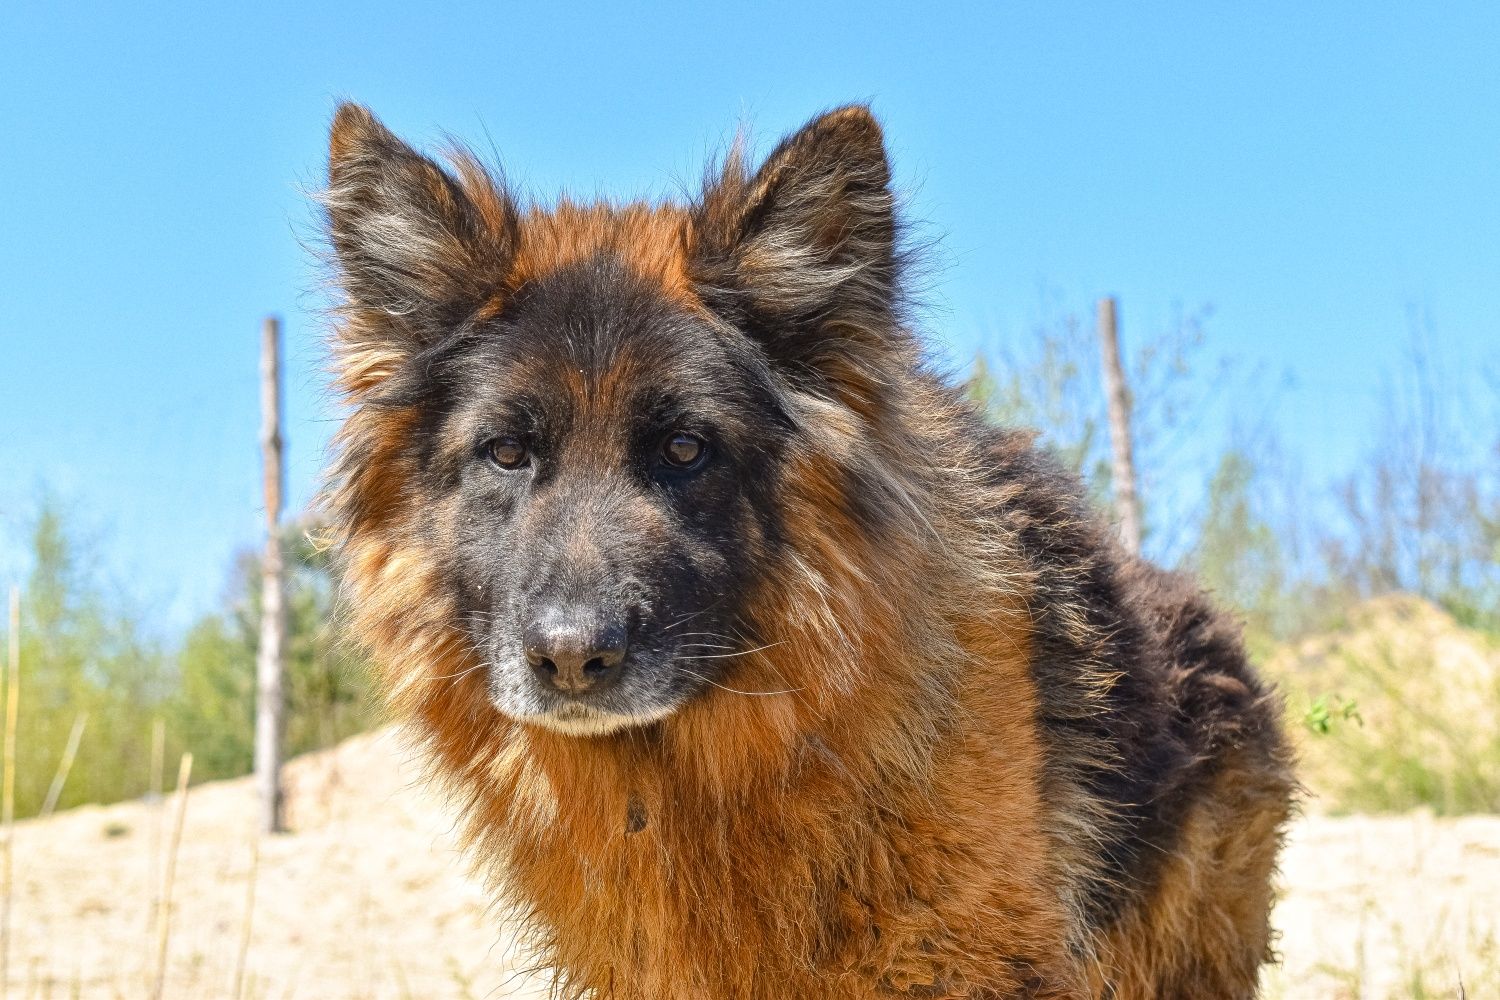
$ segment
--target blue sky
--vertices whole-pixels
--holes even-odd
[[[320,182],[327,120],[338,97],[362,100],[407,138],[432,146],[448,131],[498,153],[511,179],[536,194],[664,195],[697,178],[702,162],[743,122],[766,142],[829,105],[869,99],[885,121],[899,176],[928,234],[942,236],[929,330],[955,359],[1022,334],[1052,299],[1079,310],[1105,292],[1121,296],[1126,344],[1166,325],[1176,304],[1212,303],[1211,350],[1292,378],[1269,407],[1283,436],[1313,478],[1347,469],[1374,430],[1378,388],[1401,364],[1412,308],[1427,314],[1441,355],[1460,372],[1500,352],[1500,5],[1323,3],[629,4],[50,4],[8,0],[0,17],[0,583],[24,571],[20,537],[44,486],[63,498],[99,545],[108,575],[169,632],[218,599],[233,550],[255,540],[258,522],[255,359],[259,317],[273,311],[286,318],[290,364],[289,431],[293,504],[312,496],[335,412],[324,390],[317,272],[304,245],[317,236],[303,192]]]

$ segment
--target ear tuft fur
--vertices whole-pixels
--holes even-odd
[[[817,368],[832,359],[868,354],[899,334],[899,261],[896,218],[890,171],[879,124],[866,106],[854,105],[827,112],[781,143],[752,177],[737,150],[729,156],[721,174],[709,181],[694,214],[697,279],[706,302],[762,341],[773,360]]]
[[[329,184],[325,195],[328,229],[350,315],[342,330],[346,338],[357,337],[364,348],[378,344],[385,353],[418,350],[451,331],[501,288],[516,244],[517,214],[509,196],[472,156],[460,150],[451,157],[458,177],[398,139],[365,108],[346,102],[336,111],[330,134]]]

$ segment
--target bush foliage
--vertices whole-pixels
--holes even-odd
[[[175,648],[144,635],[140,614],[100,582],[89,550],[71,538],[59,504],[45,499],[31,527],[31,572],[24,584],[20,638],[22,697],[17,736],[17,816],[33,815],[43,802],[76,719],[87,716],[75,767],[69,774],[58,807],[140,796],[151,784],[152,728],[163,723],[165,760],[174,761],[183,750],[195,753],[194,781],[236,776],[250,771],[253,742],[255,656],[259,611],[259,559],[242,554],[233,568],[222,607],[194,624]],[[357,656],[339,640],[334,620],[335,587],[327,560],[297,529],[288,529],[284,543],[288,566],[287,750],[292,754],[326,746],[368,727],[378,715],[365,672]]]

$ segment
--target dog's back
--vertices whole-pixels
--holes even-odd
[[[996,520],[1021,541],[1034,574],[1035,653],[1031,666],[1041,701],[1039,721],[1049,746],[1045,777],[1065,853],[1078,852],[1074,865],[1080,925],[1087,928],[1097,994],[1120,997],[1232,997],[1253,995],[1260,964],[1269,958],[1271,878],[1294,787],[1289,750],[1280,728],[1280,705],[1247,663],[1238,630],[1188,579],[1122,553],[1081,499],[1081,487],[1033,450],[1028,434],[995,434],[990,452]]]

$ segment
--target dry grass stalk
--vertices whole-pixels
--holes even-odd
[[[258,833],[252,837],[252,856],[247,885],[245,910],[234,975],[234,1000],[243,1000],[247,958],[252,936],[252,923],[260,855],[260,838]]]
[[[160,718],[153,719],[149,781],[145,800],[151,807],[150,831],[147,839],[148,859],[148,910],[146,920],[146,933],[150,934],[156,929],[159,900],[159,884],[158,863],[161,853],[162,817],[161,786],[164,762],[164,721]]]
[[[13,861],[16,735],[19,704],[20,636],[20,590],[13,586],[10,590],[8,643],[9,649],[3,759],[3,790],[0,794],[0,823],[3,827],[3,897],[0,901],[0,997],[9,996],[9,971],[10,929],[13,888]]]
[[[160,1000],[164,990],[171,919],[171,895],[186,809],[187,789],[192,767],[193,757],[191,753],[184,753],[181,759],[177,783],[177,809],[175,814],[171,846],[167,858],[160,905],[158,909],[157,959],[156,972],[152,994],[153,1000]]]
[[[46,818],[54,812],[74,762],[88,718],[88,712],[81,712],[76,718],[72,728],[62,757],[39,814],[39,818]]]

